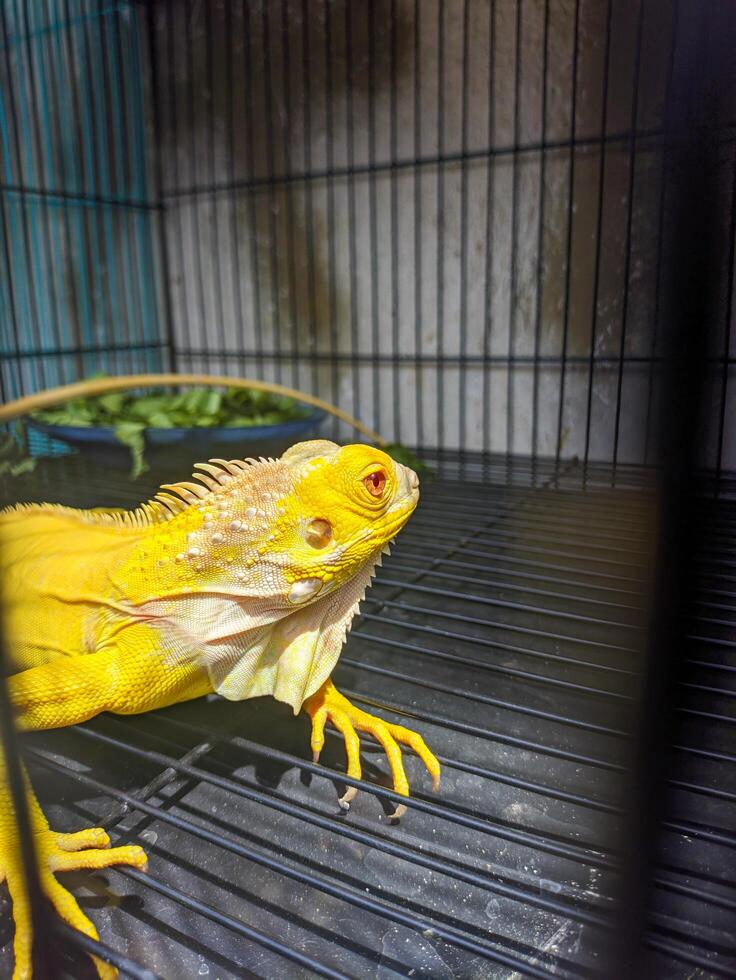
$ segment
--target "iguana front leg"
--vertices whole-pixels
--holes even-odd
[[[38,730],[63,727],[88,720],[104,710],[127,714],[147,710],[204,693],[210,686],[197,669],[166,665],[162,657],[142,643],[143,636],[130,630],[125,653],[118,648],[76,657],[63,657],[7,678],[10,696],[19,729]],[[93,938],[99,938],[95,927],[80,909],[74,897],[53,877],[57,871],[104,868],[118,863],[144,869],[147,863],[145,852],[138,846],[109,847],[109,836],[101,828],[89,828],[70,835],[52,832],[26,778],[29,809],[42,889],[60,916],[70,925]],[[4,767],[0,766],[0,882],[6,879],[13,905],[15,970],[14,980],[25,980],[31,976],[31,933],[30,912],[23,882],[13,805],[5,779]],[[116,975],[115,969],[95,959],[99,974],[105,980]]]
[[[108,835],[100,828],[86,829],[74,834],[53,833],[50,828],[26,777],[26,790],[30,820],[38,863],[41,888],[59,915],[70,925],[94,939],[98,938],[97,930],[81,910],[74,896],[53,877],[56,871],[105,868],[115,864],[126,864],[142,869],[146,867],[146,855],[139,846],[111,848]],[[30,910],[25,888],[22,864],[18,846],[14,808],[6,782],[4,768],[0,764],[0,882],[6,880],[12,902],[15,931],[13,947],[15,961],[14,980],[27,980],[32,973],[31,952],[32,940]],[[103,980],[114,977],[117,971],[95,958],[98,973]]]
[[[328,679],[317,692],[305,701],[303,706],[312,719],[311,745],[314,761],[318,761],[320,753],[324,745],[324,730],[327,720],[331,721],[344,738],[348,762],[347,775],[354,779],[361,779],[360,742],[356,731],[361,731],[371,734],[383,747],[388,759],[392,774],[394,792],[409,797],[409,785],[405,772],[399,743],[407,745],[420,757],[432,777],[434,791],[438,790],[440,782],[440,764],[419,734],[404,727],[389,723],[356,707],[336,689],[332,681]],[[339,802],[346,810],[358,791],[355,787],[349,787]],[[406,811],[406,805],[398,804],[391,818],[400,818]]]

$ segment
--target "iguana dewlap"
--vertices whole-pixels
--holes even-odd
[[[352,620],[382,554],[416,507],[419,494],[416,474],[373,447],[316,441],[295,445],[278,460],[212,461],[198,465],[197,482],[164,486],[152,501],[129,513],[76,510],[54,505],[22,505],[0,512],[0,568],[4,624],[15,672],[8,682],[18,724],[23,729],[50,729],[82,722],[106,710],[125,715],[143,712],[216,691],[233,701],[268,694],[290,705],[296,715],[303,707],[312,719],[312,749],[316,760],[322,747],[327,720],[345,737],[349,777],[361,779],[358,730],[373,733],[387,752],[397,793],[409,794],[398,742],[410,745],[420,756],[438,785],[439,765],[418,734],[357,710],[329,681]],[[42,885],[61,917],[95,938],[96,929],[54,877],[54,871],[125,863],[145,867],[145,853],[136,846],[109,849],[107,834],[96,828],[69,835],[52,833],[29,787],[29,797]],[[23,889],[12,804],[0,762],[0,881],[6,878],[15,910],[15,978],[30,977],[31,920]],[[101,976],[115,975],[110,966],[96,962]],[[356,791],[352,787],[339,802],[346,807]]]

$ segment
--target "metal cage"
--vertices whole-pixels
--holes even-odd
[[[419,767],[408,761],[415,794],[407,817],[396,827],[383,820],[392,800],[379,759],[366,762],[367,782],[348,816],[336,813],[334,784],[344,764],[336,741],[318,767],[308,761],[306,727],[275,705],[189,704],[138,718],[103,717],[71,730],[23,739],[31,775],[55,824],[102,823],[115,839],[147,845],[152,871],[112,870],[89,903],[112,960],[131,974],[246,976],[647,976],[732,975],[736,965],[734,685],[734,251],[736,240],[733,50],[736,22],[728,2],[617,0],[0,0],[0,386],[4,400],[97,372],[202,371],[275,380],[325,398],[418,454],[435,470],[422,504],[372,588],[341,659],[336,682],[392,719],[411,718],[439,752],[447,777],[440,798],[425,792]],[[34,476],[4,483],[4,499],[52,499],[80,506],[133,506],[152,488],[122,484],[77,456],[47,459],[56,447],[39,441],[32,450],[45,457]],[[336,420],[324,432],[343,442],[355,434]],[[60,960],[75,976],[82,960]]]

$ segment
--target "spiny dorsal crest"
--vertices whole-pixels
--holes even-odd
[[[110,520],[105,522],[130,527],[143,527],[166,522],[192,506],[199,506],[230,491],[235,484],[239,489],[259,490],[254,484],[263,482],[260,478],[265,476],[264,467],[268,467],[271,471],[268,475],[272,480],[275,475],[274,470],[279,467],[279,460],[261,457],[238,460],[227,460],[214,458],[205,463],[197,463],[191,480],[200,482],[183,481],[171,484],[164,484],[153,498],[130,512],[106,515]]]
[[[132,511],[85,513],[90,515],[96,523],[122,527],[141,528],[166,522],[192,506],[203,506],[215,498],[229,495],[235,490],[240,494],[258,496],[279,489],[282,493],[286,488],[284,484],[287,477],[298,478],[318,459],[332,459],[341,447],[327,440],[310,440],[292,446],[278,459],[260,457],[237,460],[211,459],[205,463],[197,463],[191,478],[199,483],[184,481],[172,484],[163,484],[155,496]]]
[[[20,512],[44,510],[72,516],[91,525],[133,529],[140,529],[165,523],[193,506],[202,507],[216,499],[221,499],[235,492],[244,497],[273,497],[275,492],[285,492],[288,484],[301,477],[317,459],[332,459],[341,447],[327,440],[313,440],[299,443],[290,448],[278,459],[260,457],[237,460],[211,459],[206,463],[197,463],[191,478],[199,483],[184,481],[172,484],[164,484],[153,498],[131,511],[103,509],[81,510],[59,504],[16,504],[6,508],[6,512]]]

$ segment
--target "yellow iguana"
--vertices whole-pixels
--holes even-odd
[[[51,729],[80,723],[104,711],[131,715],[215,692],[235,701],[267,694],[311,715],[314,760],[324,745],[324,726],[329,720],[345,738],[349,777],[361,778],[358,730],[372,734],[386,750],[396,792],[409,796],[399,743],[409,745],[423,760],[437,788],[441,768],[418,734],[358,710],[329,681],[348,630],[381,555],[415,509],[419,494],[416,474],[373,447],[314,441],[295,445],[278,460],[213,461],[197,465],[199,482],[164,485],[153,500],[128,513],[77,510],[55,505],[20,505],[0,512],[0,563],[4,624],[16,672],[8,680],[18,726],[24,730]],[[120,862],[144,868],[147,857],[137,845],[112,848],[103,829],[87,829],[71,834],[53,833],[29,787],[29,802],[43,890],[64,920],[94,938],[97,931],[53,874],[59,870],[106,867]],[[15,926],[15,980],[30,976],[31,922],[22,882],[12,802],[0,770],[0,879],[9,883]],[[115,975],[111,967],[96,961],[101,977]],[[340,802],[346,808],[356,791],[350,788]]]

